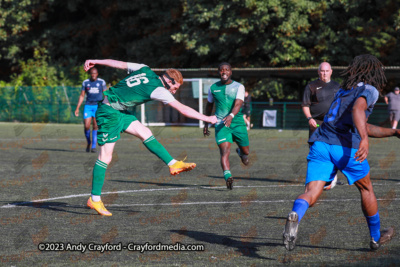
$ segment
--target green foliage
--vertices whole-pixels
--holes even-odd
[[[268,0],[177,0],[154,1],[141,0],[95,1],[73,0],[65,1],[43,0],[0,0],[0,81],[0,85],[38,85],[78,85],[89,76],[82,71],[84,60],[91,58],[110,58],[126,61],[144,63],[155,68],[170,67],[184,68],[215,67],[222,61],[228,61],[235,67],[261,67],[316,66],[322,61],[328,61],[333,65],[346,66],[355,55],[366,53],[374,54],[386,65],[397,65],[400,60],[400,15],[400,2],[395,0],[374,1],[370,0]],[[291,82],[280,80],[248,83],[259,97],[293,98]],[[121,71],[108,68],[99,68],[100,76],[110,84],[121,79]]]

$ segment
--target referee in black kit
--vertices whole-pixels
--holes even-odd
[[[305,87],[302,104],[302,109],[306,118],[307,118],[309,126],[309,138],[316,129],[317,129],[318,125],[322,124],[325,115],[328,111],[332,102],[333,102],[334,96],[338,91],[340,87],[339,83],[331,80],[332,70],[330,64],[326,62],[324,62],[319,65],[318,71],[319,79],[315,80],[311,82]]]
[[[340,88],[339,83],[331,80],[332,71],[331,66],[328,62],[322,62],[319,66],[318,71],[319,79],[313,81],[308,84],[305,88],[303,96],[302,107],[303,112],[308,121],[309,127],[309,137],[313,134],[316,129],[323,123],[324,116],[329,110],[330,106],[334,99],[335,94],[337,93]],[[326,190],[332,189],[337,183],[342,184],[341,182],[337,182],[337,175],[334,180],[329,184],[328,184],[323,188]]]

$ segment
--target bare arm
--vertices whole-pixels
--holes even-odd
[[[179,112],[186,117],[187,117],[200,120],[211,123],[213,124],[217,122],[216,116],[206,116],[187,106],[183,104],[176,100],[176,101],[171,102],[168,104]]]
[[[356,127],[361,138],[361,141],[358,150],[355,155],[356,160],[361,162],[365,160],[366,159],[369,152],[368,134],[367,125],[367,119],[365,113],[365,112],[367,108],[367,102],[365,98],[363,97],[359,97],[356,101],[353,107],[352,112],[353,121]]]
[[[312,116],[310,112],[310,107],[308,106],[303,106],[302,109],[304,114],[306,118],[312,117]],[[314,119],[310,119],[308,122],[310,126],[311,126],[315,128],[317,127],[317,124],[315,120]]]
[[[235,104],[230,114],[232,114],[235,116],[236,116],[238,112],[239,112],[241,107],[243,103],[243,100],[239,99],[236,99],[235,102]],[[230,115],[228,115],[223,119],[224,123],[227,127],[230,127],[231,121],[232,123],[233,117]]]
[[[77,106],[75,112],[75,116],[79,117],[77,116],[79,116],[79,111],[80,107],[83,102],[85,94],[85,91],[82,90],[80,95],[79,98]]]
[[[96,65],[100,65],[109,67],[127,70],[128,68],[127,62],[119,61],[110,59],[100,60],[90,60],[86,60],[86,61],[84,65],[84,70],[87,71]]]
[[[368,136],[374,138],[382,138],[394,136],[400,138],[400,130],[385,128],[377,126],[370,124],[367,123],[367,128]]]
[[[388,99],[388,97],[386,95],[384,98],[385,103],[388,104],[389,104]]]
[[[206,108],[205,110],[205,114],[208,116],[210,116],[212,112],[214,103],[210,102],[207,102]],[[208,122],[205,122],[204,125],[203,132],[204,136],[208,136],[210,135],[210,131],[208,129]]]

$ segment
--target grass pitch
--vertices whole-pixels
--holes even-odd
[[[213,135],[205,139],[200,128],[160,127],[152,128],[153,133],[174,157],[198,163],[193,171],[170,177],[167,167],[144,147],[139,140],[126,134],[117,143],[112,162],[108,168],[102,198],[113,217],[102,217],[86,207],[91,187],[91,173],[97,155],[85,152],[83,125],[31,124],[2,123],[0,127],[1,139],[0,185],[2,189],[0,200],[0,232],[3,240],[0,244],[0,265],[70,266],[75,265],[123,266],[130,265],[159,266],[195,266],[218,265],[226,266],[327,265],[337,266],[350,265],[398,265],[400,244],[398,235],[387,245],[375,252],[369,251],[369,231],[361,210],[358,189],[349,185],[341,173],[338,179],[346,183],[324,193],[315,207],[309,209],[300,225],[297,246],[293,252],[286,251],[282,244],[282,233],[286,217],[296,196],[303,192],[308,148],[306,131],[253,130],[249,131],[251,156],[251,166],[244,167],[232,146],[230,161],[235,182],[233,191],[226,190],[219,161],[219,153]],[[382,228],[389,226],[399,229],[399,154],[400,142],[397,138],[370,139],[370,153],[368,159],[371,166],[371,175],[379,205]],[[198,244],[204,246],[205,251],[146,251],[142,253],[125,249],[121,251],[40,251],[38,247],[40,243],[73,244],[159,244]],[[52,247],[61,249],[60,244]]]

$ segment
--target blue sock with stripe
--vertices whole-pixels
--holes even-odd
[[[96,148],[97,138],[97,130],[92,130],[92,148]]]
[[[302,218],[305,214],[307,210],[309,207],[309,203],[303,199],[296,199],[293,205],[292,211],[295,211],[298,215],[298,220],[299,224]]]
[[[84,131],[87,142],[89,145],[91,143],[90,138],[90,130],[86,130]]]
[[[370,233],[370,235],[374,240],[374,241],[378,242],[380,238],[380,218],[379,213],[378,211],[375,215],[371,216],[365,216],[366,218]]]

